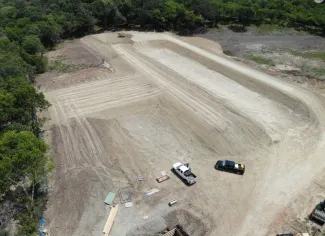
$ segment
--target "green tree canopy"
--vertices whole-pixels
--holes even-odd
[[[27,35],[29,36],[25,36],[22,41],[22,47],[26,52],[30,54],[34,54],[39,53],[42,47],[42,45],[39,37],[35,35]]]
[[[11,116],[14,112],[14,105],[15,99],[13,95],[3,90],[0,90],[0,124],[6,124],[10,119],[11,121]]]
[[[0,18],[5,19],[7,18],[12,19],[16,17],[17,11],[15,7],[13,6],[5,6],[1,8],[0,9]]]
[[[31,66],[26,62],[23,59],[19,54],[16,54],[12,52],[6,51],[0,51],[0,81],[6,78],[11,77],[28,77],[28,76],[33,74]]]
[[[11,109],[5,109],[4,112],[3,119],[1,119],[0,127],[4,127],[9,124],[13,122],[17,122],[26,125],[36,125],[35,117],[36,113],[43,110],[48,108],[50,104],[46,101],[43,93],[39,93],[26,79],[22,78],[10,78],[0,83],[0,88],[3,92],[2,97],[3,104],[12,105]],[[7,120],[2,120],[7,117]],[[37,126],[32,128],[38,128]]]
[[[44,169],[44,166],[46,166],[47,160],[45,153],[47,146],[43,141],[39,139],[31,132],[27,131],[18,132],[12,131],[4,133],[0,139],[0,195],[6,192],[10,185],[15,184],[23,179],[27,176],[33,181],[37,181],[43,173]]]

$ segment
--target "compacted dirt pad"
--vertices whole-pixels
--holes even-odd
[[[118,38],[116,33],[111,33],[89,36],[82,39],[80,43],[89,53],[108,62],[113,70],[107,71],[100,69],[87,74],[89,78],[78,81],[81,72],[70,74],[67,78],[60,76],[62,84],[44,83],[47,98],[52,104],[50,111],[52,123],[52,140],[57,168],[55,182],[46,213],[51,235],[100,235],[110,210],[103,203],[108,192],[116,192],[123,187],[132,190],[133,208],[125,208],[121,205],[111,233],[115,236],[132,235],[155,235],[171,222],[181,223],[191,236],[268,235],[271,224],[277,221],[293,198],[300,195],[325,164],[322,160],[324,148],[324,106],[317,96],[312,93],[259,72],[233,61],[218,53],[219,47],[210,42],[207,48],[206,40],[196,38],[183,40],[170,34],[129,32],[133,38]],[[178,162],[189,162],[198,179],[195,185],[187,187],[170,171],[172,164]],[[213,166],[218,159],[229,159],[246,164],[246,173],[242,176],[216,171]],[[164,169],[172,178],[160,184],[155,180]],[[143,194],[153,188],[159,188],[160,192],[144,200]],[[171,208],[166,204],[174,198],[179,202]],[[137,175],[146,175],[146,181],[137,180]],[[117,196],[115,202],[120,203]]]

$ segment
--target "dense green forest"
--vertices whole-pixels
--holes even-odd
[[[221,24],[226,24],[235,29],[245,29],[247,25],[272,24],[308,31],[314,34],[325,35],[325,4],[318,4],[311,0],[28,0],[0,0],[0,205],[9,202],[18,210],[9,215],[0,212],[0,234],[6,235],[1,229],[6,225],[6,221],[10,216],[18,219],[21,225],[18,235],[31,235],[37,231],[37,225],[41,215],[41,181],[46,170],[50,168],[49,162],[46,153],[47,145],[39,138],[43,121],[37,118],[37,113],[47,108],[51,105],[45,100],[44,95],[36,90],[32,83],[36,74],[45,72],[47,68],[47,61],[42,53],[52,48],[63,39],[81,36],[102,30],[111,30],[121,28],[132,28],[144,30],[171,30],[183,34],[188,34],[202,31],[209,27],[216,27]],[[15,191],[9,189],[13,186],[17,187]]]

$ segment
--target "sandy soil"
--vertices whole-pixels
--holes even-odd
[[[283,212],[294,214],[293,203],[315,179],[318,172],[322,171],[325,166],[323,161],[325,112],[323,100],[310,91],[274,78],[220,55],[220,46],[216,44],[213,50],[209,50],[205,40],[174,37],[170,34],[128,32],[133,35],[132,39],[117,37],[117,32],[90,36],[81,39],[81,47],[87,48],[88,52],[106,60],[115,72],[96,71],[94,79],[78,80],[80,74],[69,74],[67,81],[61,74],[59,83],[46,82],[41,85],[52,104],[50,111],[52,126],[52,140],[57,168],[54,187],[50,195],[46,217],[52,235],[100,235],[110,210],[103,202],[108,192],[117,192],[126,186],[132,190],[133,208],[125,208],[121,204],[111,236],[155,235],[165,227],[177,223],[181,223],[190,235],[232,236],[267,235],[276,232],[285,220]],[[176,161],[189,162],[198,179],[194,186],[187,187],[169,170]],[[246,164],[247,168],[244,176],[215,171],[214,164],[219,159],[229,159]],[[164,169],[172,178],[160,184],[155,180]],[[160,188],[160,192],[147,199],[143,198],[144,193],[153,188]],[[176,197],[178,204],[169,209],[167,203]],[[136,175],[147,175],[147,181],[137,182]],[[142,219],[148,214],[149,220]],[[115,202],[120,203],[117,195]]]

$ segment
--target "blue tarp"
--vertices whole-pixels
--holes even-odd
[[[41,218],[39,230],[40,236],[45,236],[43,232],[41,231],[43,231],[43,227],[45,224],[45,220],[43,216],[44,208],[44,197],[46,193],[46,185],[47,187],[46,178],[46,171],[44,171],[44,175],[43,179],[44,177],[43,189],[42,204],[42,218]]]
[[[40,223],[39,233],[40,231],[40,236],[44,236],[44,233],[42,231],[44,223],[45,225],[45,220],[43,216]]]

